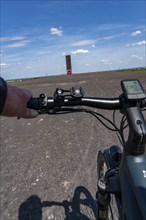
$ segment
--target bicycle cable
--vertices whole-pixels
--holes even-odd
[[[124,139],[123,130],[129,125],[124,126],[126,120],[124,115],[123,117],[122,117],[120,125],[120,128],[117,127],[115,123],[115,110],[113,113],[113,122],[109,119],[101,114],[89,109],[81,108],[83,107],[78,108],[72,107],[63,107],[60,109],[61,108],[56,108],[54,112],[55,114],[57,111],[57,114],[66,114],[70,113],[83,112],[88,113],[92,115],[104,126],[108,129],[112,131],[115,131],[118,138],[122,146],[124,147],[125,140]],[[107,121],[112,127],[113,125],[113,128],[105,124],[103,120]],[[59,112],[60,111],[62,112]],[[52,112],[51,113],[52,115]]]

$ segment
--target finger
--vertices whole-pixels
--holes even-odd
[[[34,118],[38,116],[39,115],[38,111],[31,109],[31,118]]]
[[[39,115],[38,111],[31,109],[27,109],[26,113],[23,118],[34,118],[38,116]]]

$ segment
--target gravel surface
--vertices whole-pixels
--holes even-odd
[[[0,219],[3,220],[46,220],[53,219],[62,220],[67,219],[67,205],[64,201],[71,201],[75,190],[79,186],[83,186],[87,188],[93,196],[95,196],[97,183],[96,176],[97,171],[96,164],[96,160],[99,149],[103,149],[113,144],[119,144],[117,137],[114,133],[106,129],[91,115],[84,113],[75,113],[77,114],[55,115],[41,115],[34,119],[21,119],[1,117],[0,122],[1,127],[0,136],[0,211]],[[124,72],[110,73],[101,73],[81,74],[69,76],[54,76],[43,79],[38,79],[27,81],[18,82],[14,85],[31,89],[34,95],[37,96],[41,93],[46,93],[52,97],[56,87],[69,88],[75,85],[79,85],[84,88],[86,96],[111,97],[117,96],[121,93],[120,84],[120,79],[131,78],[139,78],[145,87],[146,85],[146,74],[141,72]],[[97,111],[112,119],[112,112],[99,110]],[[120,115],[117,111],[117,122],[120,118]]]

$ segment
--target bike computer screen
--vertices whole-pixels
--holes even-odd
[[[145,92],[139,80],[135,79],[131,79],[129,80],[122,80],[121,82],[121,86],[124,94],[127,99],[131,100],[135,100],[144,99],[146,97]]]

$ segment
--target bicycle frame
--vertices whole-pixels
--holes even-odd
[[[120,171],[119,176],[119,180],[121,187],[121,193],[123,212],[123,219],[126,220],[135,220],[139,219],[144,220],[146,216],[146,211],[145,206],[146,202],[146,198],[144,195],[146,188],[146,177],[144,177],[144,175],[143,171],[145,170],[146,162],[146,155],[133,156],[128,153],[124,151],[121,163]]]
[[[126,219],[131,220],[141,219],[141,220],[146,218],[146,211],[145,207],[146,201],[146,196],[143,195],[146,191],[146,178],[145,174],[146,164],[146,156],[145,152],[146,136],[146,125],[145,120],[141,112],[139,107],[133,107],[131,108],[126,108],[125,111],[126,113],[129,126],[129,135],[128,140],[125,144],[125,147],[121,163],[120,172],[119,174],[120,176],[119,180],[121,185],[121,190],[123,209],[123,215],[124,213],[123,219],[126,220]]]
[[[145,207],[146,201],[146,196],[143,195],[146,193],[146,156],[145,152],[146,134],[146,127],[145,120],[141,112],[139,107],[129,107],[125,106],[124,111],[126,115],[129,126],[129,135],[128,140],[125,144],[123,152],[118,175],[113,177],[113,176],[109,178],[105,184],[105,186],[103,182],[103,188],[100,194],[106,195],[105,200],[101,201],[101,205],[103,202],[105,205],[105,211],[109,203],[107,194],[108,196],[112,193],[119,195],[122,208],[120,214],[122,220],[138,220],[136,219],[144,220],[146,217],[146,211]],[[113,159],[111,154],[109,150],[105,150],[103,153],[105,160],[111,169],[113,166]],[[98,188],[100,191],[101,189],[99,186]]]

